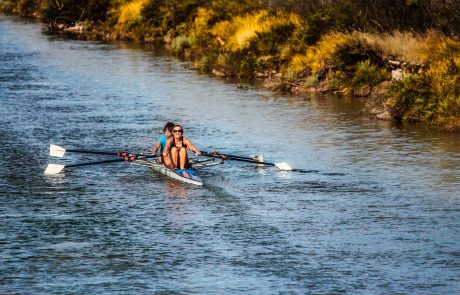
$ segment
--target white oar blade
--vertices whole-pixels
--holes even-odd
[[[256,161],[259,162],[263,162],[264,160],[264,159],[263,155],[256,155],[252,158]],[[255,166],[258,167],[264,167],[264,164],[257,164],[257,162]]]
[[[46,169],[44,173],[49,175],[56,174],[60,173],[64,168],[65,167],[64,165],[54,164],[49,164]]]
[[[50,156],[59,157],[63,157],[65,153],[65,149],[62,147],[55,145],[51,144],[50,147]]]
[[[281,170],[287,171],[291,171],[292,169],[287,163],[283,162],[279,163],[275,163],[275,166]]]

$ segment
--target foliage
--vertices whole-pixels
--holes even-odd
[[[393,81],[392,94],[384,103],[392,115],[402,120],[419,120],[433,122],[447,126],[460,126],[460,85],[460,43],[458,39],[460,32],[460,1],[428,0],[356,0],[312,0],[306,1],[284,0],[67,0],[0,0],[0,10],[13,11],[25,15],[37,15],[47,22],[54,24],[74,24],[77,20],[96,27],[105,33],[111,30],[111,36],[158,43],[166,42],[174,54],[195,58],[195,66],[206,73],[213,72],[229,76],[249,77],[260,76],[266,77],[279,72],[275,80],[283,82],[290,88],[289,83],[305,87],[326,86],[330,89],[352,92],[361,87],[369,89],[389,80],[389,69],[397,64],[403,76],[403,80]]]
[[[438,60],[441,60],[449,56],[456,52],[460,51],[460,42],[454,40],[443,35],[438,32],[431,30],[424,34],[416,34],[409,32],[401,32],[397,31],[387,34],[377,34],[358,32],[353,33],[362,42],[366,42],[372,47],[381,52],[383,56],[391,56],[407,62],[421,64]]]
[[[335,58],[340,49],[349,39],[348,35],[341,33],[331,33],[322,37],[320,41],[314,46],[309,46],[304,54],[297,54],[293,56],[287,69],[294,72],[299,72],[307,67],[311,68],[313,73],[319,73],[321,69],[334,67],[341,62]]]
[[[359,32],[354,33],[361,42],[364,42],[375,48],[381,52],[383,56],[390,56],[394,58],[414,63],[422,63],[421,53],[424,41],[423,42],[424,37],[420,34],[415,34],[411,32],[405,32],[395,31],[391,33],[380,34]]]
[[[206,7],[211,16],[209,19],[209,26],[212,26],[218,22],[225,20],[230,20],[235,17],[245,15],[251,13],[260,9],[260,5],[259,0],[215,0],[211,1],[207,1]]]
[[[313,87],[317,86],[319,83],[319,76],[317,75],[310,75],[305,79],[303,84],[302,86],[306,88]]]
[[[283,40],[293,29],[294,26],[300,22],[297,16],[292,14],[279,14],[273,15],[268,13],[267,11],[262,10],[253,14],[249,14],[244,16],[238,16],[229,21],[222,21],[218,23],[211,29],[211,33],[219,42],[222,48],[231,52],[235,52],[249,47],[251,39],[252,40],[259,37],[271,38],[266,33],[278,34]],[[287,28],[287,32],[283,31]]]
[[[116,15],[117,17],[116,29],[120,31],[121,30],[128,30],[137,24],[142,23],[143,17],[141,13],[143,8],[147,1],[145,0],[134,0],[127,3],[123,3],[111,10],[111,14]]]
[[[460,127],[459,123],[460,113],[460,52],[455,57],[437,62],[433,63],[427,71],[419,75],[409,75],[400,81],[394,82],[392,90],[392,95],[386,102],[394,117],[407,121],[429,121],[447,126]]]
[[[322,30],[316,37],[331,30],[348,30],[352,29],[369,32],[380,32],[409,31],[422,33],[429,29],[434,29],[442,32],[447,35],[460,35],[460,1],[430,0],[397,0],[360,0],[356,1],[348,0],[312,0],[306,1],[284,0],[262,0],[263,6],[270,9],[283,9],[287,11],[297,13],[307,18],[315,29],[308,32],[314,41],[317,30]]]
[[[177,54],[184,54],[185,50],[192,47],[192,46],[195,42],[193,36],[179,35],[173,39],[171,46],[172,51]]]
[[[389,73],[384,69],[380,68],[373,64],[372,64],[370,60],[366,60],[358,62],[358,63],[350,81],[352,86],[356,88],[357,87],[368,85],[372,87],[376,86],[382,82],[389,79]]]
[[[111,1],[109,0],[84,0],[80,1],[74,0],[11,0],[9,1],[3,1],[0,4],[0,10],[15,11],[24,16],[35,15],[40,16],[45,22],[73,23],[77,21],[83,21],[88,20],[96,22],[97,21],[105,21]]]
[[[399,81],[393,83],[392,90],[394,94],[386,103],[395,118],[406,121],[414,121],[427,120],[433,113],[433,99],[435,97],[429,86],[430,84],[429,77],[418,77],[414,75],[408,75],[407,77]]]
[[[185,22],[191,21],[196,15],[197,9],[203,4],[204,0],[170,0],[166,1],[162,0],[146,0],[145,6],[143,7],[142,14],[147,22],[151,25],[160,27],[165,32],[180,25]]]
[[[17,6],[17,5],[16,1],[10,0],[3,0],[5,1],[0,1],[0,13],[1,11],[10,13],[14,11]]]

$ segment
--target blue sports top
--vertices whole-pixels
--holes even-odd
[[[167,142],[167,138],[165,134],[164,134],[159,138],[158,142],[160,143],[160,155],[162,154]]]

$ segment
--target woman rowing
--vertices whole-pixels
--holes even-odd
[[[183,137],[183,129],[181,125],[176,124],[172,130],[173,136],[167,140],[166,145],[163,151],[163,157],[165,162],[165,166],[171,169],[184,169],[189,166],[189,162],[187,154],[187,150],[194,152],[198,157],[201,153],[192,143],[189,139]]]

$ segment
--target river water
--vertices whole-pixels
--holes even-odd
[[[460,140],[458,135],[446,134],[415,125],[402,126],[370,119],[361,113],[359,103],[346,98],[314,96],[303,98],[273,93],[253,85],[238,88],[234,82],[207,77],[188,69],[189,64],[133,44],[80,41],[42,33],[40,24],[0,16],[0,232],[0,293],[37,294],[63,293],[110,294],[310,294],[342,293],[395,294],[460,294]],[[104,150],[128,149],[134,152],[148,152],[160,135],[162,126],[169,120],[182,123],[186,133],[199,148],[243,155],[262,154],[268,162],[284,161],[301,171],[283,172],[273,168],[255,168],[250,164],[231,162],[203,171],[204,186],[199,188],[169,180],[144,168],[121,163],[73,168],[58,176],[46,176],[42,173],[48,163],[78,163],[106,158],[67,154],[63,159],[49,158],[49,144]]]

